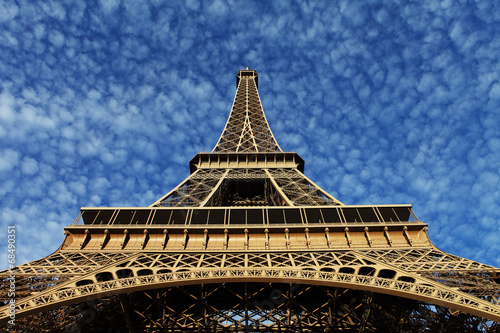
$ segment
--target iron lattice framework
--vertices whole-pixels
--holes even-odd
[[[170,192],[148,207],[83,208],[75,222],[65,229],[65,240],[56,252],[46,257],[2,272],[2,296],[1,321],[9,330],[23,332],[36,326],[38,331],[181,332],[254,332],[407,331],[498,331],[500,318],[500,269],[442,252],[431,243],[427,235],[427,225],[416,217],[410,205],[345,205],[323,190],[304,175],[304,161],[295,153],[282,151],[269,128],[258,93],[258,73],[248,69],[237,72],[237,90],[230,115],[220,139],[211,153],[199,153],[190,162],[191,175]],[[12,306],[10,302],[11,277],[15,276],[16,299]],[[8,324],[9,316],[15,309],[16,325]]]

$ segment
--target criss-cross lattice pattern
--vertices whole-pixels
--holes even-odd
[[[225,174],[227,174],[228,170],[222,170],[212,169],[206,170],[200,169],[191,174],[188,178],[169,193],[152,205],[152,206],[175,207],[192,207],[203,206],[206,201],[206,198],[210,196]]]
[[[255,80],[257,75],[256,71],[241,71],[237,90],[230,115],[223,132],[212,152],[280,152],[282,151],[272,133],[263,111]],[[250,74],[252,75],[243,75],[243,73]]]
[[[494,332],[500,326],[480,318],[452,313],[447,308],[392,296],[363,291],[314,285],[275,283],[220,283],[164,288],[100,298],[43,312],[32,317],[16,320],[18,332],[32,331],[33,323],[29,319],[38,323],[37,331],[54,332],[53,322],[58,322],[62,332],[102,332],[105,327],[114,327],[113,332],[317,332],[332,332],[343,331],[364,332],[387,331],[405,332],[422,331],[426,328],[434,332],[447,332],[456,331],[456,327],[468,328],[470,332],[486,330]],[[387,317],[387,313],[398,313],[398,318]]]
[[[271,176],[293,204],[296,206],[309,206],[334,205],[342,205],[339,201],[330,195],[315,184],[297,169],[270,169],[269,172]]]
[[[46,290],[66,281],[77,278],[83,274],[98,270],[99,268],[120,263],[131,258],[130,254],[118,253],[79,253],[57,252],[44,258],[18,266],[7,272],[0,273],[0,277],[4,282],[0,291],[0,300],[7,301],[10,287],[5,283],[11,275],[16,277],[16,294],[18,299],[31,295],[34,292],[40,292]]]
[[[387,251],[374,250],[365,252],[366,255],[391,264],[409,271],[414,271],[420,275],[433,280],[438,281],[444,285],[452,287],[476,296],[477,297],[489,299],[495,304],[500,305],[500,272],[493,267],[456,256],[432,248],[430,249],[392,250]]]
[[[342,203],[323,190],[297,169],[199,169],[173,190],[151,206],[166,207],[192,207],[215,206],[238,206],[238,202],[244,203],[246,199],[252,206],[277,206],[281,205],[298,206],[342,205]],[[250,192],[241,191],[245,186],[254,189]],[[227,198],[228,194],[235,198]]]
[[[55,304],[72,299],[77,300],[87,295],[114,294],[129,290],[143,290],[155,285],[203,280],[210,281],[230,281],[242,279],[259,279],[305,281],[309,284],[321,283],[359,286],[374,291],[386,290],[390,293],[413,295],[417,298],[440,300],[459,307],[469,307],[474,311],[482,311],[488,315],[500,317],[498,298],[498,269],[449,255],[438,250],[429,248],[416,250],[362,251],[263,252],[193,253],[143,253],[56,254],[47,259],[20,266],[17,270],[18,275],[35,271],[39,273],[39,279],[33,279],[34,275],[26,277],[34,280],[24,280],[25,292],[16,303],[18,313],[29,312],[36,308],[51,307]],[[405,263],[410,258],[422,264],[412,271],[399,267],[397,263]],[[425,265],[430,262],[446,263],[447,270],[440,266]],[[9,284],[5,282],[2,286],[3,299],[8,290]],[[3,276],[8,279],[9,272],[2,272]]]

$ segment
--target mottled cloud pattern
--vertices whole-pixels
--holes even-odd
[[[348,0],[295,2],[275,1],[159,1],[155,0],[43,1],[20,0],[0,2],[0,236],[0,248],[5,249],[7,225],[17,225],[18,264],[50,254],[63,241],[63,227],[72,223],[82,206],[148,206],[188,176],[188,162],[197,152],[212,150],[226,121],[234,95],[236,71],[245,67],[258,68],[260,92],[267,118],[282,149],[297,152],[306,160],[305,174],[345,204],[412,204],[419,218],[429,224],[429,233],[435,245],[448,252],[500,267],[500,5],[493,1],[420,1],[412,2]],[[7,268],[7,251],[0,253],[0,268]]]

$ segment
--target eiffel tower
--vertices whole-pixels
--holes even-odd
[[[199,153],[189,163],[191,174],[175,188],[148,207],[84,207],[73,224],[65,228],[63,244],[52,254],[44,258],[3,271],[1,293],[4,306],[0,310],[1,325],[11,331],[78,332],[245,332],[422,331],[433,327],[437,331],[499,330],[500,316],[500,269],[443,252],[432,244],[427,233],[428,225],[417,218],[411,205],[345,205],[325,191],[304,175],[304,161],[297,153],[282,151],[269,127],[259,97],[257,71],[246,68],[236,74],[237,89],[229,118],[213,151]],[[15,288],[15,303],[7,294]]]

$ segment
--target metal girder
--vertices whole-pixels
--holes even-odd
[[[420,272],[405,270],[389,263],[378,260],[362,252],[354,251],[316,251],[314,252],[291,252],[277,253],[271,252],[249,253],[163,253],[132,253],[118,261],[99,267],[85,274],[74,275],[44,291],[40,291],[16,301],[16,313],[19,317],[69,304],[73,304],[89,299],[112,295],[164,287],[197,284],[231,282],[280,282],[319,285],[364,290],[403,297],[445,306],[493,320],[500,321],[500,307],[498,303],[498,289],[492,289],[488,295],[484,290],[479,297],[455,286],[451,287],[437,279],[429,278]],[[9,308],[2,312],[2,319],[7,321]],[[461,279],[471,283],[464,274]],[[498,282],[489,281],[493,285]],[[496,273],[491,268],[490,273]]]
[[[187,178],[175,188],[164,196],[151,205],[151,207],[159,206],[172,207],[201,206],[200,205],[212,192],[219,182],[227,172],[227,170],[216,170],[213,169],[209,170],[198,170]]]
[[[296,169],[272,169],[268,171],[270,175],[280,188],[293,202],[295,206],[305,206],[309,205],[313,206],[330,205],[343,205],[342,203],[322,189],[303,174]]]

